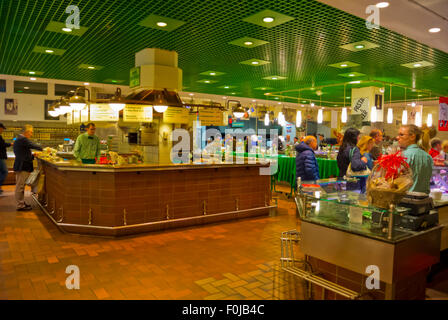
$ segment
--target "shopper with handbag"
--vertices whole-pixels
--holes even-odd
[[[367,170],[367,164],[368,160],[364,157],[362,157],[359,149],[357,145],[359,139],[360,131],[354,128],[348,128],[344,134],[341,147],[338,154],[337,159],[338,166],[339,170],[339,178],[343,178],[345,176],[351,176],[355,177],[368,175]],[[363,188],[361,184],[360,189]]]
[[[15,191],[16,207],[16,211],[27,211],[32,209],[31,205],[26,204],[24,200],[24,194],[26,181],[30,174],[33,170],[33,161],[34,157],[31,151],[33,149],[42,151],[42,147],[29,140],[33,135],[33,126],[29,125],[25,125],[23,128],[22,134],[19,135],[16,140],[13,148],[15,156],[14,169],[16,177],[16,187]]]

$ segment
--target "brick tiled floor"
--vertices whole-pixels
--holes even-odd
[[[57,229],[29,198],[27,199],[35,209],[29,212],[15,212],[13,186],[6,186],[4,194],[0,196],[0,299],[214,299],[301,299],[301,288],[300,281],[283,274],[277,269],[280,253],[280,235],[282,231],[296,228],[295,207],[292,201],[280,200],[276,215],[271,216],[176,230],[160,233],[152,233],[122,238],[104,238],[66,234]],[[80,290],[70,290],[66,288],[66,268],[71,264],[80,268]]]
[[[43,213],[33,204],[35,210],[28,212],[16,212],[13,199],[13,187],[8,185],[0,199],[0,299],[180,299],[184,300],[217,299],[303,299],[304,283],[296,277],[281,271],[279,265],[281,232],[297,228],[294,203],[280,196],[277,213],[271,216],[168,231],[121,238],[105,238],[65,234],[55,227]],[[438,275],[427,291],[427,299],[448,299],[448,271]],[[66,267],[74,264],[80,268],[80,290],[70,290],[66,288]]]

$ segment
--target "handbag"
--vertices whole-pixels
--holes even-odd
[[[353,171],[351,167],[351,162],[352,158],[355,148],[354,148],[350,150],[350,155],[349,157],[350,163],[347,169],[346,176],[349,177],[362,177],[369,176],[371,172],[369,168],[364,169],[366,170],[358,171]]]
[[[28,177],[25,181],[25,184],[29,186],[34,186],[38,180],[39,174],[40,174],[40,170],[39,169],[35,169]]]

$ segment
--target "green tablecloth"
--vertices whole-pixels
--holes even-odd
[[[317,161],[319,168],[319,174],[321,179],[326,179],[332,177],[338,177],[339,173],[339,169],[337,165],[337,160],[318,158],[317,157]]]

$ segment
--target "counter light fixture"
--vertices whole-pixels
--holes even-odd
[[[239,119],[243,117],[244,117],[245,112],[246,112],[244,108],[243,109],[240,103],[238,103],[236,107],[233,109],[233,113],[236,118]]]
[[[59,103],[59,114],[66,114],[72,111],[73,109],[72,107],[64,97],[61,97],[61,99]]]
[[[109,107],[116,112],[123,110],[126,104],[125,104],[124,100],[121,95],[121,89],[119,88],[117,88],[114,96],[109,102]]]
[[[393,122],[393,110],[392,108],[388,108],[387,122],[388,124],[392,124]]]
[[[59,116],[59,112],[55,110],[55,107],[54,106],[50,106],[48,109],[48,114],[52,117],[57,117]]]
[[[441,29],[439,28],[432,28],[428,30],[430,33],[437,33],[441,31]]]
[[[70,107],[71,105],[73,111],[81,111],[86,107],[87,103],[84,97],[79,95],[79,91],[82,90],[86,90],[88,93],[89,98],[88,101],[90,101],[90,90],[84,87],[79,87],[75,90],[75,94],[71,97],[70,96],[69,102],[68,100]]]

